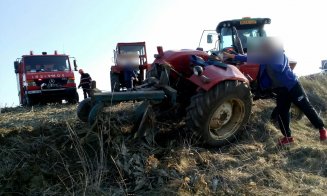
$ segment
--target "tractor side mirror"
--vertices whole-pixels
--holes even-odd
[[[209,34],[207,36],[207,43],[213,43],[212,36],[213,35]]]
[[[14,65],[15,73],[18,73],[19,72],[18,68],[19,70],[19,62],[18,61],[14,61]]]
[[[76,60],[74,58],[73,62],[74,66],[74,70],[77,71],[79,70],[76,68],[78,68]]]

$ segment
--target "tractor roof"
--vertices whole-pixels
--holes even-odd
[[[223,21],[219,23],[216,29],[217,32],[220,32],[223,27],[230,27],[234,26],[238,29],[249,28],[255,27],[262,26],[266,24],[270,24],[271,23],[271,19],[269,18],[256,18],[244,17],[246,18],[230,20]]]
[[[117,47],[124,46],[131,46],[140,45],[145,46],[145,42],[127,42],[123,43],[117,43]]]

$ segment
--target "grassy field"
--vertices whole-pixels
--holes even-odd
[[[289,148],[281,148],[276,145],[276,141],[281,135],[277,127],[269,122],[270,113],[274,105],[274,101],[260,100],[255,102],[251,119],[245,128],[243,136],[234,143],[219,149],[207,149],[193,143],[192,138],[184,136],[185,122],[169,123],[158,122],[155,128],[169,132],[160,136],[157,140],[160,145],[153,143],[151,139],[144,141],[135,141],[129,133],[133,126],[133,110],[136,106],[131,103],[121,104],[107,111],[102,123],[98,126],[98,131],[92,132],[85,137],[89,130],[88,126],[77,119],[75,112],[76,105],[50,105],[41,107],[25,108],[2,108],[0,116],[0,195],[243,195],[327,195],[327,143],[320,143],[318,131],[314,129],[305,117],[301,121],[292,122],[292,129],[297,143]],[[323,119],[327,122],[327,75],[314,76],[300,79],[308,93],[310,99]]]

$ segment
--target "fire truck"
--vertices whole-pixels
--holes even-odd
[[[64,54],[60,54],[56,51],[52,54],[47,54],[47,52],[43,52],[39,55],[35,55],[32,50],[29,55],[24,55],[13,62],[17,80],[19,103],[24,106],[30,106],[42,103],[42,104],[52,102],[62,103],[62,100],[65,100],[69,103],[77,103],[79,99],[76,87],[74,72],[72,72],[77,70],[77,66],[75,58]],[[73,58],[74,71],[73,68],[70,62],[70,58]]]

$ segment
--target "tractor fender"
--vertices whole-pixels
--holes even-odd
[[[194,74],[190,77],[187,79],[199,87],[198,89],[202,89],[206,91],[210,90],[212,88],[216,85],[224,81],[229,80],[236,80],[244,82],[249,84],[248,80],[242,73],[238,68],[232,65],[227,65],[226,69],[218,67],[217,67],[213,65],[208,65],[210,66],[205,66],[203,72],[200,76]]]

